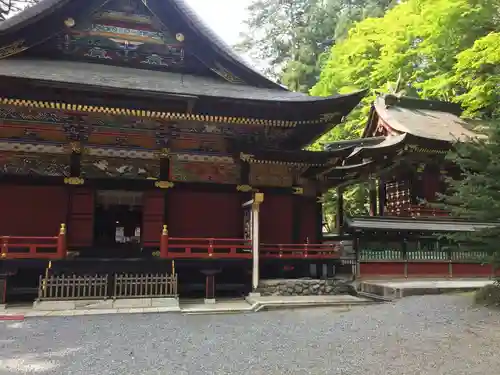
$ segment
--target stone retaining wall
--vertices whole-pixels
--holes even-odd
[[[262,296],[299,296],[322,295],[355,294],[355,289],[351,281],[336,279],[321,280],[317,279],[280,279],[276,280],[261,280],[258,291]]]

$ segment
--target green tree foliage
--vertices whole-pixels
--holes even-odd
[[[343,192],[344,206],[344,213],[353,216],[363,216],[369,214],[369,202],[368,197],[369,191],[369,187],[368,183],[359,183],[348,188]],[[323,221],[326,227],[327,232],[333,232],[336,225],[337,199],[337,189],[332,189],[324,195],[323,214]]]
[[[293,91],[308,91],[317,81],[321,68],[321,56],[331,44],[347,35],[347,31],[352,23],[370,15],[379,15],[396,0],[256,0],[248,7],[249,17],[247,21],[248,33],[243,36],[243,41],[236,47],[241,51],[247,52],[257,61],[266,61],[270,67],[266,73],[284,84]]]
[[[500,88],[499,32],[500,28],[500,0],[408,0],[402,2],[378,18],[369,18],[355,24],[350,30],[347,37],[333,46],[325,63],[319,80],[311,91],[312,95],[324,96],[369,88],[370,93],[344,123],[319,139],[315,148],[319,149],[321,144],[362,135],[371,103],[377,92],[394,91],[398,80],[402,82],[403,94],[425,98],[455,101],[463,105],[467,115],[491,119],[498,117]],[[366,207],[365,199],[360,199],[356,207]]]
[[[442,203],[437,205],[441,208],[449,210],[453,216],[480,222],[498,222],[500,217],[500,123],[493,122],[486,131],[487,138],[470,140],[466,142],[455,143],[455,150],[446,157],[461,168],[461,178],[457,180],[448,179],[448,191],[439,197]],[[500,266],[500,249],[498,245],[498,238],[500,238],[500,226],[482,229],[467,233],[456,233],[445,236],[455,243],[461,244],[468,249],[486,251],[491,258],[494,265]]]

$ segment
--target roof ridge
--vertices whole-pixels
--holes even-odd
[[[243,58],[234,51],[232,47],[228,44],[216,33],[213,30],[185,0],[171,0],[179,9],[182,12],[187,16],[195,20],[197,24],[203,26],[203,30],[199,31],[205,31],[206,35],[210,39],[227,55],[241,65],[255,74],[257,74],[264,78],[271,83],[275,84],[277,89],[278,88],[283,90],[290,91],[285,87],[276,82],[275,82],[270,79],[253,67],[248,64]]]
[[[444,112],[453,114],[457,116],[461,116],[463,110],[460,105],[450,102],[435,100],[417,98],[406,96],[402,96],[391,94],[386,94],[382,96],[386,106],[396,106],[411,109],[418,109],[436,111]]]
[[[35,19],[42,14],[55,6],[59,6],[67,2],[73,0],[41,0],[36,3],[32,5],[25,8],[21,11],[1,22],[0,23],[0,33],[6,30],[14,28],[18,26],[25,21],[31,21]]]

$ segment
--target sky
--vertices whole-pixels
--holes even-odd
[[[243,23],[246,18],[246,8],[251,2],[251,0],[186,0],[189,5],[193,8],[218,36],[220,36],[228,45],[233,45],[239,41],[239,34],[245,31],[245,26]]]

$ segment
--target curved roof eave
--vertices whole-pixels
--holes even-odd
[[[213,31],[184,0],[169,0],[179,14],[194,32],[202,38],[206,43],[210,44],[215,53],[221,58],[236,66],[240,70],[257,82],[263,87],[276,89],[282,91],[290,91],[281,85],[271,80],[245,62],[242,58]],[[98,4],[104,4],[107,0],[40,0],[39,2],[4,21],[0,23],[0,37],[13,34],[29,25],[42,19],[51,14],[56,10],[72,4],[80,2],[79,7],[83,6],[90,10],[95,9]],[[64,26],[62,21],[59,25],[51,24],[52,28],[51,32],[45,31],[48,35],[44,37],[40,36],[40,41],[45,39]],[[164,5],[164,0],[151,0],[148,6],[159,5]],[[1,41],[0,45],[3,44],[8,46],[8,42]],[[9,42],[13,43],[15,38]],[[72,14],[68,8],[68,12]]]
[[[185,0],[172,0],[182,14],[187,18],[191,20],[191,22],[195,27],[199,33],[214,44],[222,55],[228,59],[231,60],[249,73],[258,77],[268,82],[271,87],[282,90],[289,91],[287,88],[271,80],[249,65],[226,43],[211,29],[187,3]]]

